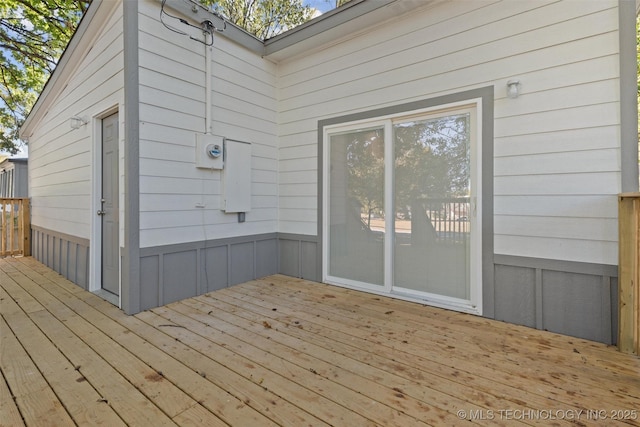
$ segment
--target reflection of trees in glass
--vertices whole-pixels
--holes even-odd
[[[420,121],[405,122],[394,125],[395,159],[395,199],[396,211],[411,219],[412,240],[414,244],[425,243],[436,237],[437,233],[433,225],[433,219],[427,213],[427,205],[431,214],[440,217],[447,214],[445,199],[468,196],[469,192],[470,155],[469,144],[469,114],[462,114]],[[429,199],[440,199],[436,205],[428,203]]]
[[[358,132],[350,134],[347,144],[347,168],[349,176],[349,196],[355,198],[368,214],[367,226],[370,227],[371,216],[374,211],[383,209],[384,205],[383,195],[384,177],[384,153],[383,130],[378,129]]]
[[[398,208],[418,199],[460,197],[469,195],[469,114],[463,114],[422,121],[401,123],[394,125],[395,149],[395,158],[396,204]]]
[[[459,114],[439,118],[393,124],[395,143],[395,201],[397,213],[402,213],[404,218],[417,215],[426,216],[425,202],[429,199],[442,199],[469,196],[470,138],[469,114]],[[349,176],[349,196],[356,199],[368,215],[368,226],[373,212],[384,212],[384,145],[382,128],[349,133],[346,142],[347,169]]]

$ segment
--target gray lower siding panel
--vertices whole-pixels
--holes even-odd
[[[285,275],[296,277],[301,277],[300,264],[300,259],[299,252],[300,242],[286,239],[287,240],[280,240],[279,245],[279,256],[280,260],[279,265],[279,272]]]
[[[88,289],[89,279],[89,241],[85,239],[46,229],[32,225],[32,254],[35,259],[57,272],[67,279],[84,289]]]
[[[161,300],[160,295],[160,289],[164,286],[160,281],[161,274],[160,272],[160,256],[149,256],[140,258],[140,302],[142,310],[158,306]]]
[[[531,327],[536,327],[536,301],[535,297],[536,283],[536,270],[532,268],[517,267],[505,265],[495,265],[495,293],[500,296],[496,299],[501,303],[495,305],[495,315],[496,319]]]
[[[242,283],[253,279],[257,277],[255,273],[256,255],[254,247],[258,242],[246,242],[229,245],[230,254],[228,258],[229,266],[229,283],[230,285]]]
[[[197,266],[198,256],[197,250],[192,250],[174,253],[168,253],[163,256],[162,263],[162,283],[161,292],[164,304],[180,300],[194,296],[198,294],[197,272],[198,268]]]
[[[200,293],[204,293],[224,288],[230,283],[228,269],[229,261],[227,244],[222,246],[205,248],[200,251],[201,258],[199,284],[200,282]]]
[[[183,299],[277,273],[319,281],[317,258],[317,238],[312,236],[270,233],[259,235],[144,248],[140,252],[140,310],[149,309]],[[33,254],[36,259],[86,290],[89,283],[89,241],[35,226],[32,229]]]
[[[617,267],[613,266],[496,255],[495,260],[495,319],[512,323],[519,324],[586,339],[602,342],[608,344],[615,344],[617,337]]]
[[[279,259],[278,272],[285,275],[296,277],[318,282],[321,281],[320,268],[318,264],[318,239],[314,236],[278,233],[278,239]]]
[[[256,277],[262,277],[277,273],[278,257],[278,240],[274,239],[258,241],[255,244],[255,258],[254,273]]]
[[[141,248],[140,255],[141,284],[140,289],[141,311],[183,299],[269,275],[278,273],[278,241],[276,232],[260,235],[240,237],[145,248]]]
[[[316,236],[270,233],[258,235],[144,248],[140,249],[140,292],[141,310],[148,309],[269,275],[280,273],[310,280],[319,281],[317,259],[317,241]]]

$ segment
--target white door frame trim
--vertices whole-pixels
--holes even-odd
[[[461,101],[432,106],[414,111],[407,111],[349,122],[325,126],[323,130],[322,157],[323,157],[322,210],[322,282],[355,289],[359,289],[374,293],[427,304],[434,306],[480,315],[483,313],[482,234],[482,148],[483,144],[482,135],[482,98],[472,98]],[[383,125],[385,130],[385,158],[391,159],[393,155],[393,145],[389,126],[383,124],[387,122],[392,123],[394,119],[429,114],[445,114],[449,111],[457,111],[466,107],[475,110],[472,141],[472,175],[472,207],[474,214],[472,220],[476,230],[471,249],[471,269],[470,297],[468,302],[442,296],[424,297],[409,295],[399,289],[394,292],[393,281],[393,256],[393,240],[385,238],[384,283],[382,287],[331,276],[329,272],[329,202],[330,150],[329,135],[335,131],[342,132]],[[392,192],[393,184],[392,172],[385,169],[385,211],[393,212]],[[388,230],[392,230],[392,219],[388,214],[385,226]]]

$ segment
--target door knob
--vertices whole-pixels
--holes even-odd
[[[98,210],[97,213],[97,215],[102,216],[103,216],[107,213],[103,210]]]

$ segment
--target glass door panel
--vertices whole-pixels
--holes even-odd
[[[384,146],[384,126],[329,135],[329,201],[328,224],[329,232],[328,275],[363,285],[384,286],[384,246],[385,236],[384,191],[385,165]]]
[[[469,103],[411,114],[382,117],[366,123],[355,123],[333,126],[326,131],[323,155],[324,172],[323,199],[323,279],[330,283],[426,302],[433,305],[481,314],[482,292],[481,260],[482,244],[479,226],[482,209],[478,192],[481,182],[480,144],[477,122],[477,104]]]
[[[394,155],[394,202],[393,287],[395,291],[427,296],[434,295],[470,301],[470,290],[471,174],[471,113],[459,113],[426,119],[409,120],[393,123]]]

